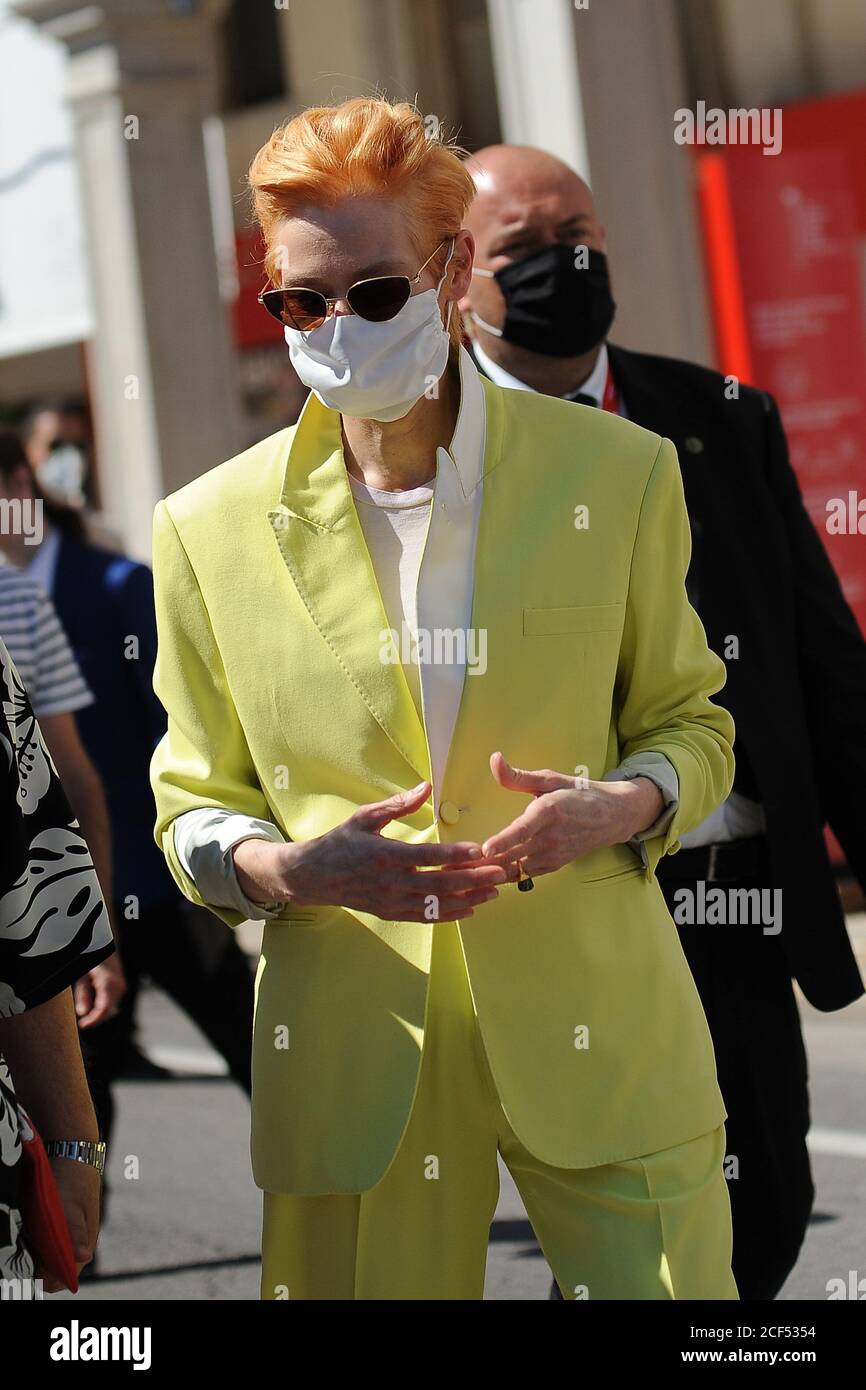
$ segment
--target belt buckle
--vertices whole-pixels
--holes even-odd
[[[715,882],[717,863],[717,857],[718,845],[714,843],[709,846],[709,850],[707,872],[707,882]]]

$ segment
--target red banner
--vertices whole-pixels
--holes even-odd
[[[770,158],[758,148],[739,147],[698,154],[700,202],[720,370],[771,391],[779,404],[794,466],[809,509],[864,633],[866,629],[866,288],[863,271],[866,236],[866,162],[862,155],[862,133],[866,125],[866,93],[856,93],[784,109],[782,151]]]
[[[779,404],[795,468],[811,515],[821,532],[849,600],[866,632],[866,334],[859,237],[849,161],[844,149],[805,150],[787,149],[771,160],[756,153],[711,156],[702,178],[712,184],[709,201],[713,210],[723,204],[734,235],[738,285],[727,270],[725,309],[716,315],[722,370],[740,374],[744,366],[751,381],[773,393]],[[745,324],[747,352],[733,337],[733,326],[738,317]]]

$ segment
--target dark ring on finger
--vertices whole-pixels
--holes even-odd
[[[517,864],[519,877],[517,885],[518,891],[525,892],[531,891],[534,887],[534,881],[530,876],[526,875],[523,866],[523,860],[518,860]]]

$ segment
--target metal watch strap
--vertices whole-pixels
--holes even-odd
[[[61,1140],[52,1140],[44,1142],[46,1153],[49,1158],[60,1157],[80,1162],[96,1168],[100,1175],[104,1173],[106,1154],[106,1145],[103,1141]]]

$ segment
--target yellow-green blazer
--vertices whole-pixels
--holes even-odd
[[[460,811],[454,824],[436,823],[431,803],[384,833],[415,842],[486,837],[507,824],[527,803],[494,782],[487,759],[498,748],[517,766],[602,775],[638,749],[663,752],[679,775],[679,808],[666,833],[650,841],[647,870],[628,845],[601,849],[537,880],[532,895],[508,885],[460,929],[470,980],[489,1061],[506,1114],[521,1141],[546,1163],[565,1167],[592,1166],[658,1151],[711,1130],[725,1118],[707,1024],[653,867],[728,794],[732,779],[732,720],[710,700],[725,678],[683,589],[691,542],[674,446],[608,413],[484,382],[487,430],[472,626],[487,631],[487,673],[466,678],[441,796]],[[295,841],[322,835],[361,806],[415,785],[431,773],[425,733],[400,666],[380,661],[380,634],[388,625],[346,477],[338,415],[310,397],[300,421],[184,487],[156,507],[154,560],[159,639],[155,687],[170,717],[151,769],[157,809],[156,837],[184,894],[201,902],[174,849],[172,821],[192,807],[219,806],[270,820]],[[252,1150],[255,1181],[275,1193],[361,1192],[378,1182],[395,1153],[411,1109],[421,1056],[433,925],[395,922],[340,908],[287,909],[264,929],[255,1016]],[[576,528],[576,507],[588,507],[589,527]],[[238,914],[216,909],[233,926]]]

